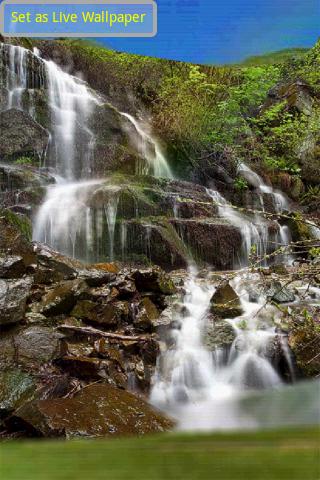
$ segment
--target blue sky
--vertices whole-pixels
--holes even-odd
[[[314,0],[169,0],[158,0],[158,35],[153,38],[108,38],[102,41],[106,45],[118,50],[147,55],[199,63],[226,63],[239,61],[249,56],[278,50],[290,47],[311,47],[320,35],[320,0]]]

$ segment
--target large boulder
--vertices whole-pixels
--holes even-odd
[[[77,437],[98,437],[128,435],[141,435],[154,432],[162,432],[173,428],[173,422],[156,411],[142,399],[129,392],[105,384],[88,386],[82,390],[73,398],[37,401],[31,402],[23,406],[16,411],[10,422],[24,427],[32,434],[48,437],[63,436],[68,438]]]
[[[0,128],[1,134],[0,155],[0,159],[7,160],[11,160],[23,155],[40,156],[45,150],[48,144],[49,136],[48,132],[39,124],[32,119],[28,114],[20,110],[15,109],[11,109],[0,113]]]
[[[299,112],[309,116],[312,114],[313,107],[314,103],[313,93],[312,87],[305,82],[301,80],[297,80],[295,81],[279,83],[269,91],[268,99],[264,107],[267,108],[276,103],[286,101],[289,110],[295,109]]]
[[[154,268],[142,269],[134,271],[132,275],[133,278],[139,291],[146,292],[153,292],[162,294],[171,295],[176,292],[176,288],[172,280],[169,275],[159,268],[155,267]]]
[[[203,263],[212,265],[217,269],[222,270],[233,269],[234,261],[237,252],[241,249],[242,242],[242,238],[240,230],[222,219],[208,218],[210,219],[175,219],[170,222],[179,234],[180,238],[184,239],[185,243],[191,250],[194,258]]]
[[[63,314],[68,314],[72,310],[76,303],[79,296],[87,289],[87,285],[84,281],[79,279],[69,280],[61,283],[50,290],[44,295],[40,303],[38,308],[38,312],[48,317]]]
[[[243,311],[240,301],[239,297],[230,284],[226,281],[219,286],[217,288],[211,299],[211,305],[210,309],[213,314],[219,317],[224,318],[234,318],[242,315]]]
[[[22,277],[26,270],[25,265],[21,256],[15,256],[1,257],[0,255],[0,278],[6,279],[10,279]]]
[[[24,319],[26,308],[26,303],[31,290],[31,288],[33,281],[32,277],[26,277],[21,279],[11,280],[0,279],[0,325],[16,324]]]

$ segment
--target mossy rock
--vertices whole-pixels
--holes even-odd
[[[36,262],[36,259],[32,244],[30,243],[32,238],[32,227],[31,222],[27,216],[16,214],[9,210],[0,208],[0,229],[1,233],[0,238],[0,254],[5,255],[17,255],[22,257],[26,266]]]
[[[0,373],[0,417],[8,414],[21,406],[23,402],[30,400],[35,390],[35,383],[33,378],[28,374],[16,368],[11,369],[7,369],[1,372]]]

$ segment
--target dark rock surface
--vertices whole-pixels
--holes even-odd
[[[48,132],[41,125],[36,122],[26,113],[20,110],[15,109],[11,109],[0,113],[0,129],[1,133],[0,156],[1,160],[8,160],[16,158],[23,155],[41,156],[47,147],[49,136]]]
[[[217,315],[222,318],[234,318],[240,316],[243,312],[241,305],[240,300],[238,296],[232,287],[228,282],[225,282],[217,288],[211,300],[211,312]]]
[[[97,437],[127,435],[141,435],[154,432],[161,432],[172,428],[174,423],[148,405],[145,401],[129,392],[107,385],[93,385],[85,388],[72,398],[62,399],[37,401],[26,404],[16,411],[11,421],[22,426],[33,433],[46,437],[63,436],[68,438],[81,437]]]

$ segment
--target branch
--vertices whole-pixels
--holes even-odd
[[[65,325],[62,325],[57,328],[60,330],[71,331],[81,333],[86,335],[97,336],[123,341],[130,341],[145,342],[149,340],[149,338],[141,336],[129,336],[118,334],[106,332],[90,327],[81,327]]]

